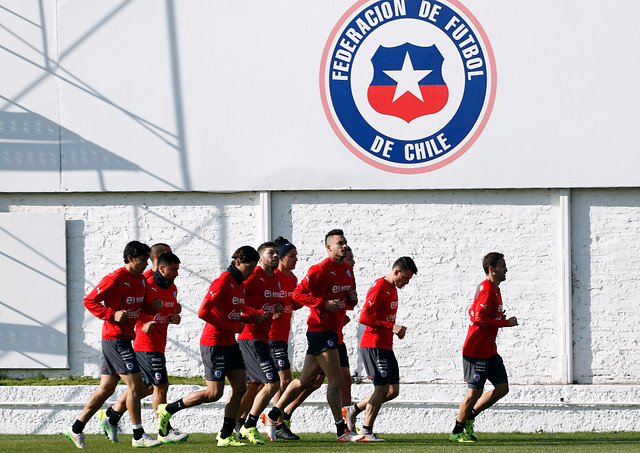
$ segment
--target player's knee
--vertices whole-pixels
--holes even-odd
[[[223,393],[223,389],[221,388],[216,388],[214,389],[207,389],[205,392],[204,398],[207,403],[213,402],[218,400],[222,397]]]
[[[391,386],[388,391],[387,396],[387,401],[394,399],[399,396],[399,389],[392,386]]]

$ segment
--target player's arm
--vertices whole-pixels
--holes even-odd
[[[103,278],[99,284],[85,297],[84,304],[88,311],[100,319],[106,321],[111,320],[115,320],[116,310],[110,307],[106,306],[103,302],[109,298],[115,291],[116,285],[113,279],[107,276]]]
[[[380,285],[376,285],[371,288],[367,294],[367,296],[359,318],[359,323],[360,323],[369,327],[380,329],[393,330],[394,323],[378,318],[377,313],[380,306],[383,301],[383,295],[380,289]]]
[[[500,319],[497,320],[492,318],[489,314],[493,300],[489,298],[490,294],[490,288],[488,284],[486,287],[479,291],[478,295],[474,304],[475,306],[475,316],[473,320],[473,325],[476,326],[486,328],[492,328],[511,327],[510,320]]]
[[[308,307],[321,309],[325,307],[328,301],[321,297],[319,297],[312,291],[318,287],[320,272],[311,270],[309,272],[296,287],[293,293],[293,300],[298,303]],[[323,294],[328,294],[328,288],[323,288]]]

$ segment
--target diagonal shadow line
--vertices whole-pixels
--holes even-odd
[[[35,362],[40,365],[44,368],[48,368],[50,369],[51,367],[45,363],[32,357],[28,354],[27,354],[22,351],[13,351],[16,353],[21,355],[26,358]]]
[[[16,104],[21,98],[50,76],[52,76],[102,101],[120,111],[130,117],[137,122],[144,128],[171,147],[177,149],[177,145],[169,141],[156,131],[161,131],[172,137],[176,137],[176,135],[158,126],[130,111],[116,104],[102,95],[96,92],[82,86],[68,78],[54,72],[48,68],[33,61],[4,46],[0,45],[0,50],[3,50],[24,61],[42,70],[45,74],[35,81],[14,99],[9,100],[3,96],[0,96],[9,103]],[[7,104],[0,111],[6,111]],[[68,73],[67,71],[60,68],[61,71]]]
[[[0,301],[0,305],[1,305],[11,310],[29,320],[44,327],[53,328],[47,324],[44,323],[21,311],[9,305],[4,302]]]
[[[38,24],[32,21],[1,5],[0,4],[0,9],[5,11],[25,21],[26,22],[39,28],[42,27]]]
[[[62,286],[66,285],[62,282],[54,278],[23,262],[12,257],[1,251],[0,250],[0,255],[5,257],[14,262],[21,265],[26,268]]]
[[[43,52],[44,63],[50,71],[50,66],[49,62],[50,60],[49,56],[49,52],[46,34],[46,30],[45,21],[43,0],[39,0],[40,21],[41,25],[40,27],[41,31],[42,38]]]
[[[32,246],[12,233],[6,229],[0,225],[0,230],[22,245],[36,254],[48,262],[62,271],[66,270],[63,266],[59,265],[50,258],[45,255],[37,250]]]

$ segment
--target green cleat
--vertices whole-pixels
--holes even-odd
[[[243,426],[240,430],[241,435],[251,443],[254,444],[265,444],[264,440],[262,439],[261,435],[256,427],[247,428]]]
[[[475,436],[474,423],[475,420],[467,420],[466,424],[465,425],[465,430],[468,436],[471,440],[475,442],[479,440],[478,439],[476,435]]]
[[[471,443],[475,442],[475,441],[471,439],[467,433],[463,432],[455,434],[453,433],[450,434],[449,439],[450,441],[454,442],[467,443]]]
[[[168,429],[169,421],[173,415],[166,411],[167,404],[159,404],[157,408],[157,413],[158,417],[157,428],[159,433],[162,438],[168,435]]]
[[[111,425],[109,418],[106,414],[106,410],[101,410],[97,413],[100,425],[106,437],[113,443],[118,443],[119,441],[117,436],[118,426]]]
[[[229,437],[225,438],[221,438],[221,433],[219,432],[216,438],[218,447],[234,447],[247,445],[238,440],[234,431]]]

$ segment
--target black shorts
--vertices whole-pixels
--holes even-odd
[[[463,362],[464,378],[467,383],[469,389],[483,389],[487,379],[494,385],[508,383],[507,373],[502,358],[497,354],[490,358],[475,358],[463,355]]]
[[[164,353],[157,351],[136,351],[136,356],[140,366],[142,374],[142,380],[145,385],[158,385],[168,383],[168,375],[166,367],[166,361]]]
[[[271,355],[268,343],[258,340],[244,340],[240,339],[239,343],[246,366],[247,374],[247,383],[255,384],[262,383],[272,383],[279,382],[279,378],[274,361]]]
[[[140,367],[133,349],[131,340],[121,339],[102,339],[102,344],[103,360],[101,374],[110,375],[124,375],[137,373],[141,372]]]
[[[284,341],[270,341],[269,343],[270,353],[275,364],[277,370],[280,371],[290,370],[291,367],[288,355],[288,343]]]
[[[308,344],[308,349],[306,354],[316,356],[328,350],[334,349],[338,349],[338,334],[332,331],[322,331],[318,332],[308,332],[306,333]]]
[[[205,379],[208,381],[224,381],[228,371],[239,369],[245,370],[245,365],[238,344],[233,345],[209,346],[200,345],[200,347],[205,373]]]
[[[400,381],[399,376],[399,369],[397,360],[393,351],[388,349],[360,347],[360,353],[363,360],[365,369],[368,375],[373,381],[374,386],[387,385],[398,385]]]
[[[344,342],[338,345],[338,349],[340,360],[340,367],[345,368],[349,368],[350,364],[349,363],[348,351]]]

